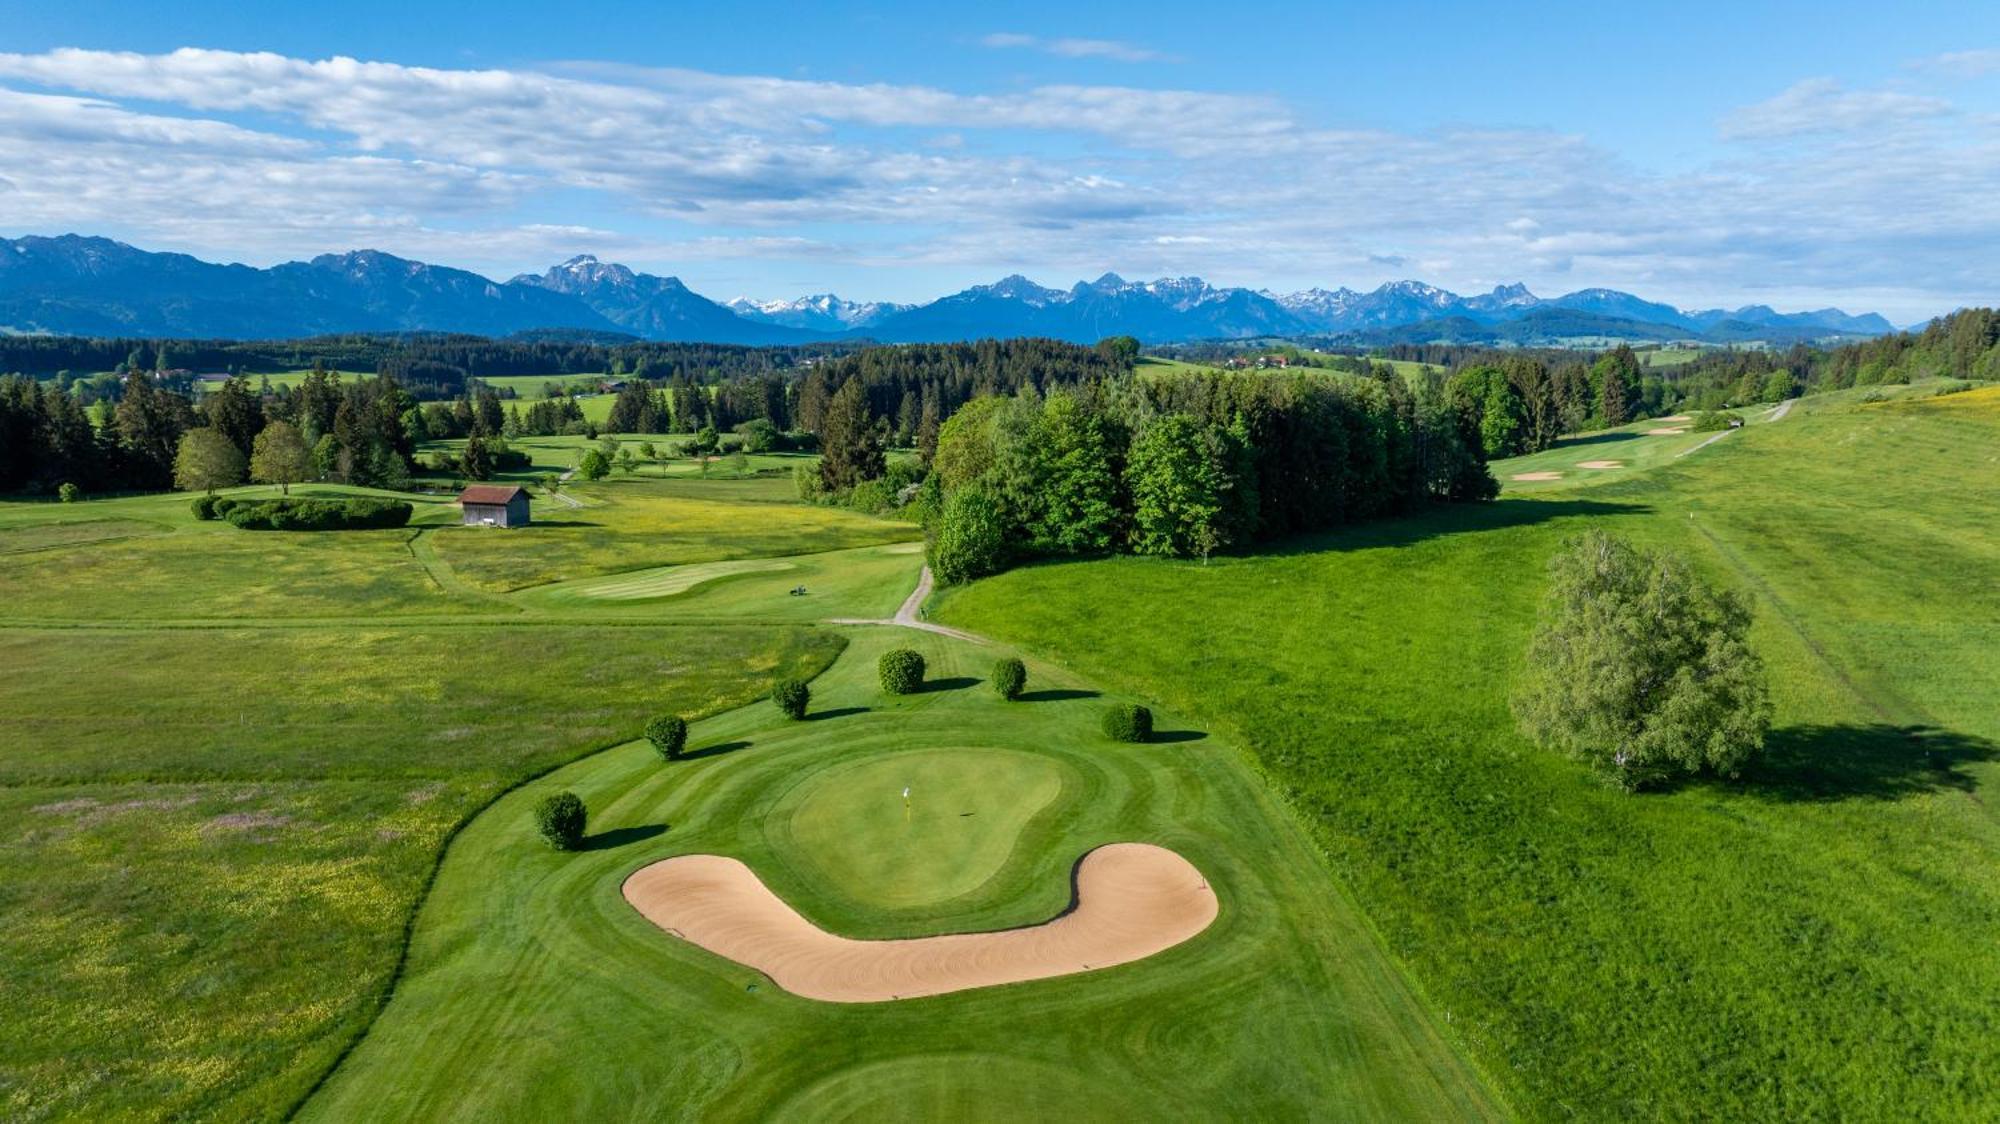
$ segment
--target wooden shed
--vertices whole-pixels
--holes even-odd
[[[458,498],[463,512],[463,523],[467,525],[486,525],[504,527],[524,526],[530,524],[530,496],[526,489],[511,485],[471,485],[464,489]]]

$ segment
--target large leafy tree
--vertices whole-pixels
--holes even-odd
[[[1132,546],[1139,553],[1205,557],[1230,544],[1231,489],[1236,485],[1229,471],[1235,455],[1225,431],[1186,414],[1170,414],[1157,419],[1137,436],[1131,448],[1127,479],[1134,504]]]
[[[1074,394],[1055,392],[1049,396],[1041,411],[1037,445],[1042,458],[1039,487],[1042,502],[1030,532],[1037,549],[1069,553],[1095,553],[1111,549],[1117,540],[1120,518],[1119,493],[1120,454],[1109,418],[1084,406]]]
[[[1005,561],[1006,526],[999,503],[988,493],[976,485],[956,490],[946,500],[928,545],[928,560],[937,578],[947,584],[959,584],[998,570]]]
[[[1679,555],[1643,551],[1595,530],[1568,541],[1551,563],[1549,588],[1512,703],[1523,732],[1545,747],[1563,750],[1591,765],[1611,782],[1630,791],[1680,775],[1702,773],[1735,776],[1760,750],[1772,716],[1761,661],[1746,643],[1751,611],[1738,595],[1708,586]]]
[[[298,428],[284,421],[271,421],[255,438],[249,464],[252,480],[280,485],[282,493],[288,494],[290,484],[310,479],[315,471],[314,458]]]
[[[228,438],[212,427],[200,427],[188,431],[180,438],[174,463],[174,477],[177,486],[185,490],[208,492],[242,483],[245,470],[245,456]]]

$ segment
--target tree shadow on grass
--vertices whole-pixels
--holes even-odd
[[[1650,504],[1609,502],[1591,499],[1549,500],[1507,496],[1487,502],[1426,505],[1405,515],[1367,521],[1323,532],[1307,532],[1259,545],[1248,552],[1252,555],[1275,556],[1405,546],[1448,535],[1496,531],[1566,518],[1644,515],[1654,511]]]
[[[679,759],[684,761],[719,756],[752,746],[752,742],[746,740],[736,740],[715,744],[684,752]]]
[[[1590,434],[1562,438],[1555,442],[1550,448],[1561,449],[1627,441],[1639,438],[1642,434],[1635,432],[1599,432]]]
[[[806,716],[806,721],[821,721],[870,712],[872,708],[865,706],[834,708],[811,713]]]
[[[554,527],[558,528],[581,527],[597,527],[603,524],[587,520],[557,519],[531,518],[531,522],[527,526],[533,528],[543,528]]]
[[[1146,741],[1157,744],[1168,744],[1198,741],[1206,739],[1208,735],[1204,731],[1192,730],[1156,730]]]
[[[1049,702],[1096,698],[1101,697],[1100,692],[1084,689],[1047,689],[1021,693],[1014,701],[1023,702]]]
[[[1880,723],[1789,726],[1769,732],[1763,756],[1734,782],[1726,782],[1765,799],[1783,802],[1825,802],[1856,799],[1891,800],[1906,796],[1949,791],[1973,792],[1979,781],[1964,766],[2000,757],[2000,746],[1977,736],[1925,726],[1900,726]]]
[[[591,851],[611,849],[654,838],[665,833],[669,829],[663,824],[654,824],[613,829],[586,836],[582,842],[582,850]]]
[[[960,676],[925,680],[921,689],[924,693],[957,690],[978,685],[982,681],[976,678]]]

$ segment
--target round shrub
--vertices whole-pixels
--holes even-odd
[[[1132,704],[1117,704],[1106,711],[1103,718],[1102,728],[1107,737],[1117,741],[1137,743],[1148,741],[1153,733],[1153,717],[1148,707]]]
[[[780,711],[793,720],[800,720],[805,718],[810,701],[810,689],[804,681],[793,679],[780,681],[774,688],[771,695],[773,701]]]
[[[686,721],[680,717],[670,715],[653,718],[646,727],[645,735],[662,758],[669,761],[678,759],[685,750],[688,730]]]
[[[195,498],[190,505],[192,514],[199,520],[209,521],[214,520],[218,517],[217,504],[220,498],[211,494],[205,494]]]
[[[61,503],[75,503],[81,498],[81,491],[75,483],[65,481],[58,487],[58,496]]]
[[[584,836],[587,814],[585,806],[581,799],[573,793],[565,791],[545,797],[535,808],[535,820],[537,828],[544,840],[557,849],[566,851],[579,849]]]
[[[878,672],[883,689],[891,694],[904,695],[915,693],[921,688],[926,668],[924,657],[912,649],[896,649],[883,654],[878,663]]]
[[[999,659],[994,666],[991,678],[993,689],[1004,699],[1012,701],[1019,698],[1025,687],[1027,676],[1025,666],[1019,658],[1010,658]]]

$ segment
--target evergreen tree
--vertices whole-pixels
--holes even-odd
[[[886,466],[879,431],[868,405],[864,389],[859,378],[849,378],[833,396],[827,406],[819,433],[822,457],[820,468],[822,485],[829,492],[844,492],[865,481],[881,478]]]

